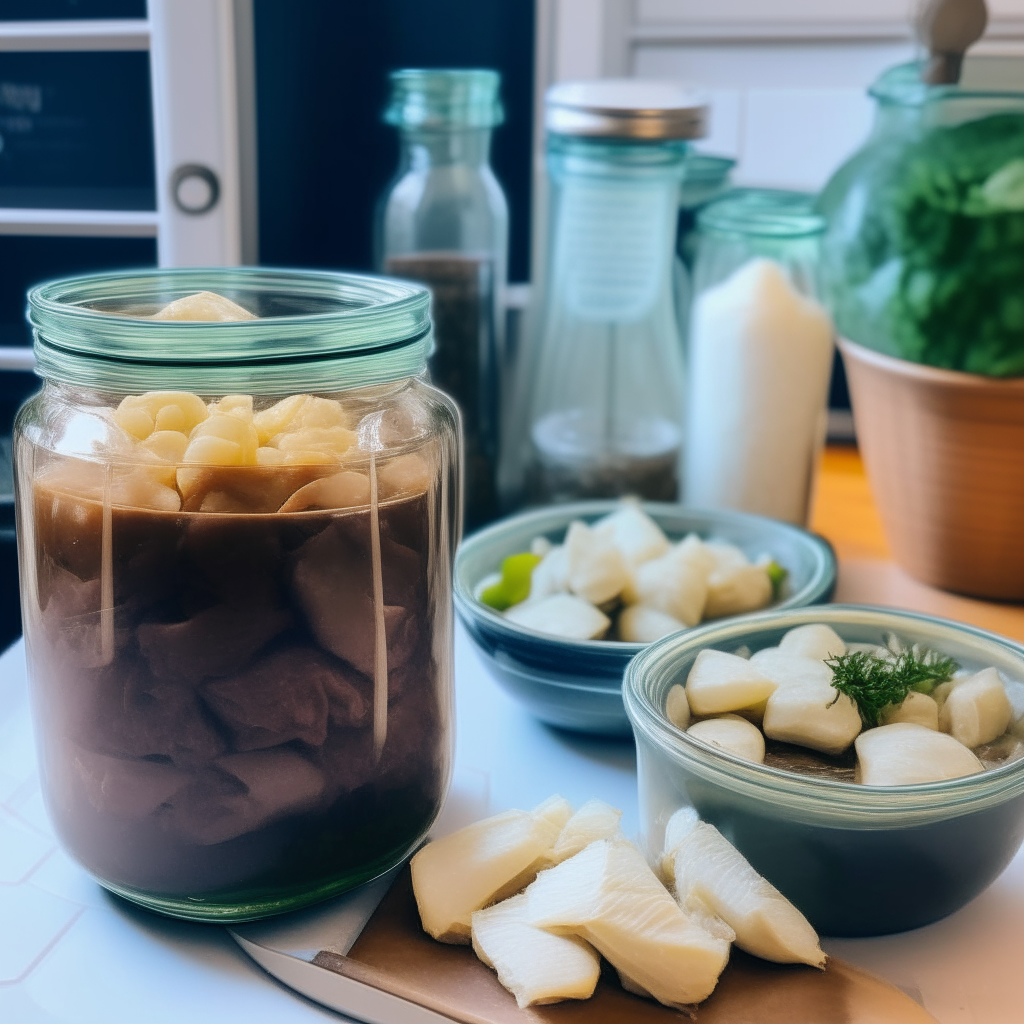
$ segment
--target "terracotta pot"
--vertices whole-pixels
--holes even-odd
[[[924,582],[943,589],[995,600],[1024,600],[1024,379],[997,379],[910,363],[841,339],[840,344],[850,388],[859,445],[894,560],[909,573]]]

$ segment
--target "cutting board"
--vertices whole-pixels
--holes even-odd
[[[469,947],[441,944],[430,939],[421,929],[407,868],[400,873],[345,956],[330,949],[320,950],[312,960],[312,965],[462,1024],[680,1024],[680,1013],[623,991],[612,971],[604,972],[594,996],[588,1001],[572,1001],[520,1010],[512,996],[499,984],[496,974],[478,960]],[[926,1024],[935,1019],[899,989],[835,958],[823,972],[809,967],[770,964],[734,950],[714,994],[692,1012],[697,1024]]]

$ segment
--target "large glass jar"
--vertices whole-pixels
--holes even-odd
[[[992,376],[1024,375],[1024,102],[1020,57],[967,57],[959,86],[927,86],[920,81],[920,64],[906,64],[886,71],[870,91],[877,105],[873,130],[863,147],[836,173],[819,198],[819,206],[829,221],[823,252],[828,290],[840,335],[860,344],[909,361]]]
[[[674,291],[675,247],[680,188],[690,138],[703,134],[704,107],[692,94],[670,83],[610,80],[556,85],[548,91],[546,112],[549,185],[548,248],[533,337],[519,368],[515,413],[503,455],[503,499],[509,504],[532,504],[632,494],[651,500],[674,501],[678,494],[684,406],[683,353]]]
[[[489,163],[492,130],[503,122],[499,73],[484,69],[402,69],[391,74],[392,94],[384,119],[399,129],[401,142],[400,166],[382,204],[378,230],[379,268],[386,273],[422,282],[431,288],[435,346],[429,360],[430,380],[454,398],[462,412],[466,449],[465,516],[467,530],[484,525],[497,516],[496,475],[500,410],[500,378],[504,356],[504,298],[507,274],[508,212],[505,197]]]
[[[449,399],[420,380],[430,341],[427,291],[415,284],[353,275],[222,268],[83,277],[45,284],[28,295],[42,390],[23,407],[16,422],[15,451],[23,610],[30,682],[45,799],[56,831],[68,851],[108,889],[156,911],[193,920],[245,920],[300,907],[353,887],[398,863],[430,828],[447,789],[452,753],[451,559],[460,530],[460,444],[457,414]]]

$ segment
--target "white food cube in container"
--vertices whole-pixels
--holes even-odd
[[[737,715],[728,714],[719,717],[702,720],[691,725],[687,730],[687,735],[709,745],[755,763],[763,763],[765,756],[765,743],[763,734],[759,728],[744,718]]]
[[[900,723],[912,723],[937,731],[939,727],[939,707],[932,697],[923,693],[911,691],[900,705],[891,705],[884,709],[880,716],[880,724],[884,725]]]
[[[619,638],[625,642],[651,643],[663,637],[687,628],[683,622],[657,609],[638,604],[625,607],[619,614],[618,623]]]
[[[511,607],[504,613],[507,620],[530,629],[567,639],[578,640],[600,639],[606,633],[611,624],[610,619],[586,600],[572,594],[563,593],[554,595],[535,601],[527,601]]]
[[[628,573],[626,563],[621,552],[608,537],[599,535],[584,523],[576,521],[570,524],[566,534],[565,545],[568,562],[568,585],[572,592],[595,605],[601,604],[618,596],[628,582]]]
[[[593,524],[593,532],[603,539],[608,538],[621,553],[629,565],[636,565],[661,556],[670,550],[671,544],[657,523],[646,514],[637,502],[626,499],[619,509]]]
[[[845,654],[847,650],[845,643],[829,625],[818,623],[812,623],[790,629],[779,642],[779,649],[784,652],[823,661],[828,658]]]
[[[770,578],[764,565],[747,565],[716,569],[708,576],[708,592],[703,615],[705,619],[745,613],[765,607],[771,602],[773,590]]]
[[[764,735],[772,739],[808,747],[826,754],[837,755],[846,750],[861,730],[862,724],[857,706],[849,696],[837,692],[831,684],[809,681],[779,687],[769,698],[763,720]]]
[[[942,731],[950,734],[965,746],[972,748],[992,741],[1006,731],[1012,719],[1012,708],[998,672],[995,668],[989,667],[958,683],[949,693],[940,711],[939,724]]]
[[[715,562],[698,537],[691,535],[663,555],[636,567],[622,597],[627,604],[644,604],[672,616],[688,626],[697,625],[702,619],[707,598],[709,576]]]
[[[531,575],[531,586],[528,600],[537,600],[559,593],[567,593],[569,589],[569,577],[568,554],[564,545],[551,546],[548,551],[541,556],[541,560],[533,569]]]
[[[866,730],[857,737],[855,744],[857,755],[856,781],[864,785],[879,786],[911,785],[942,781],[980,772],[984,767],[973,752],[951,736],[916,724],[897,723]]]
[[[686,693],[691,713],[698,715],[718,714],[749,707],[771,696],[777,685],[748,660],[719,651],[704,649],[698,654],[687,677]]]

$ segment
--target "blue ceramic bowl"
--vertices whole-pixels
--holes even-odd
[[[626,666],[646,645],[619,641],[578,641],[559,639],[512,623],[473,596],[482,579],[500,569],[504,557],[527,550],[535,537],[544,536],[560,544],[570,522],[579,519],[589,523],[618,508],[618,501],[605,500],[553,506],[509,517],[466,538],[458,550],[454,571],[454,599],[460,617],[498,682],[536,717],[551,725],[594,734],[628,736],[632,733],[622,702],[622,679]],[[643,507],[673,541],[691,533],[736,544],[753,559],[768,553],[790,573],[774,609],[796,608],[829,600],[835,586],[836,562],[830,545],[820,537],[780,521],[735,512],[698,510],[672,504],[647,503]]]
[[[752,651],[776,645],[787,630],[806,623],[826,622],[848,642],[882,643],[887,632],[955,658],[964,669],[998,668],[1017,713],[1024,711],[1024,647],[981,629],[925,615],[865,606],[831,605],[824,607],[769,611],[711,624],[652,643],[628,666],[623,695],[636,737],[642,838],[649,858],[660,855],[667,820],[680,806],[693,806],[704,820],[712,822],[747,858],[753,866],[788,897],[823,935],[870,936],[916,928],[954,912],[985,889],[1009,863],[1024,840],[1024,759],[981,773],[936,783],[878,788],[803,775],[747,761],[693,740],[666,720],[663,709],[669,688],[684,681],[700,649],[732,650],[745,644]]]

